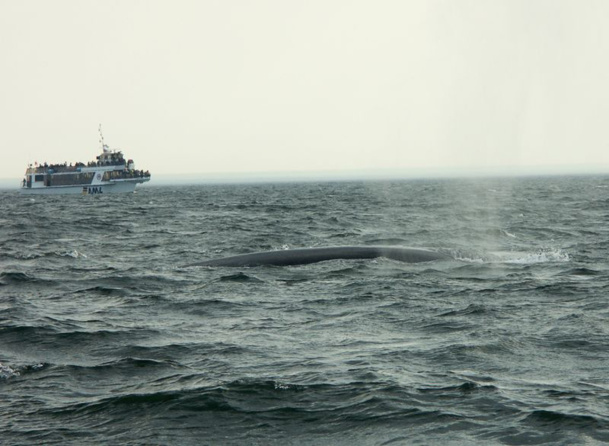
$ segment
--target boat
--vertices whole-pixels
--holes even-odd
[[[102,153],[96,157],[96,161],[91,161],[85,164],[81,162],[57,164],[29,164],[26,170],[20,190],[24,194],[72,194],[93,195],[119,193],[134,192],[137,184],[148,182],[151,178],[150,171],[136,170],[134,160],[125,158],[121,150],[111,150],[104,142],[100,126],[99,130]]]

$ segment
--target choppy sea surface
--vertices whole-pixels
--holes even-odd
[[[315,445],[602,444],[609,439],[609,176],[496,179],[142,187],[134,194],[95,196],[21,196],[16,191],[0,190],[0,441],[3,445],[58,444],[198,445],[203,444]],[[335,260],[302,266],[237,268],[183,267],[195,261],[255,251],[342,245],[382,245],[420,247],[449,253],[452,259],[412,265],[391,260]]]

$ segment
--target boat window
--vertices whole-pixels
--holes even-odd
[[[44,175],[35,175],[35,181],[43,181],[44,179]]]

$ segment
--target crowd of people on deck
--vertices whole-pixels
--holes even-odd
[[[125,169],[126,170],[110,171],[110,179],[127,178],[139,178],[150,177],[149,171],[137,170],[129,169],[131,170]]]
[[[73,164],[65,162],[62,164],[49,164],[46,163],[35,166],[34,173],[42,173],[50,171],[54,173],[67,172],[75,172],[80,167],[94,167],[110,165],[123,165],[127,166],[124,159],[119,160],[90,162],[86,164],[79,162]],[[149,177],[150,175],[149,171],[129,169],[126,168],[122,170],[113,171],[122,176],[131,178],[144,177]]]
[[[90,162],[90,167],[100,166],[107,165],[122,165],[126,164],[125,160],[121,152],[116,153],[111,153],[109,156],[104,154],[96,157],[97,161]]]
[[[49,164],[46,162],[42,164],[35,163],[35,172],[43,172],[48,169],[52,169],[56,172],[74,171],[79,167],[95,167],[113,165],[117,166],[122,165],[128,166],[122,154],[120,153],[113,153],[105,159],[100,160],[101,156],[97,156],[97,161],[91,161],[86,164],[81,162],[75,162],[74,164],[65,162],[62,164]],[[130,164],[133,160],[128,160]]]

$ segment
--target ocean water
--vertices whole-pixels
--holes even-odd
[[[609,441],[609,176],[500,179],[144,187],[132,195],[28,197],[0,190],[0,443],[4,445],[56,444],[135,445],[316,445],[601,444]],[[342,245],[394,245],[426,248],[449,253],[452,259],[411,265],[390,260],[335,260],[302,266],[237,268],[183,267],[195,261],[255,251]]]

